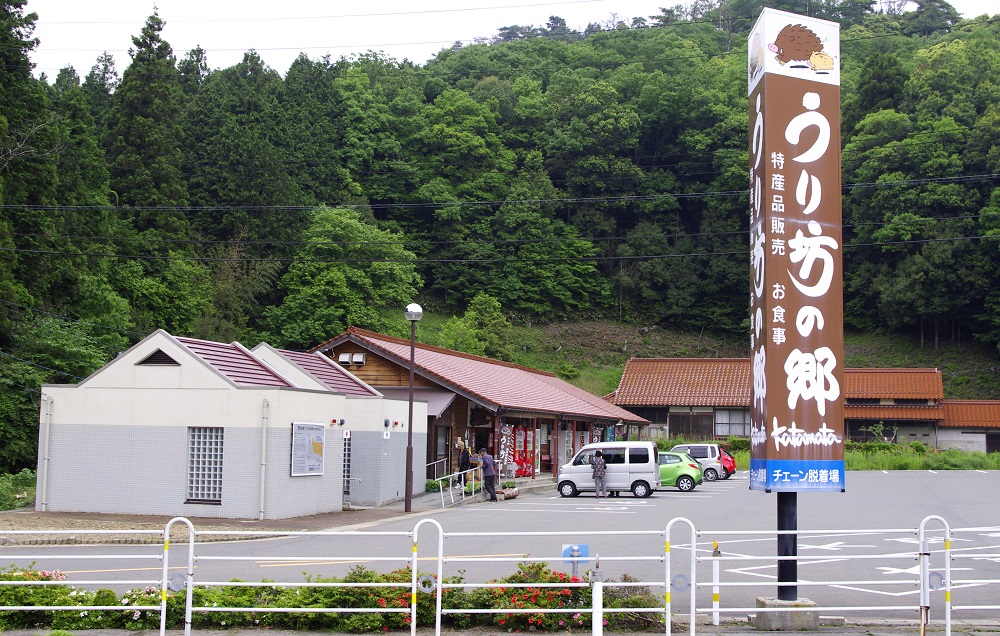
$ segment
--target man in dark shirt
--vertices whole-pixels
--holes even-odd
[[[486,490],[490,497],[490,501],[496,502],[497,498],[495,488],[495,481],[496,475],[495,462],[493,457],[489,455],[486,448],[480,449],[481,463],[483,469],[484,485]]]

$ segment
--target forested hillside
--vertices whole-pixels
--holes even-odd
[[[400,309],[414,299],[435,313],[468,317],[444,324],[447,343],[502,357],[510,354],[473,337],[492,328],[475,317],[498,313],[515,324],[600,319],[714,333],[732,343],[746,338],[749,276],[747,233],[747,33],[761,8],[762,0],[708,0],[615,25],[572,31],[555,15],[544,27],[509,25],[481,44],[445,49],[423,67],[368,52],[340,59],[299,57],[288,69],[269,69],[253,51],[234,67],[212,70],[206,51],[173,52],[155,13],[134,36],[130,60],[101,55],[84,75],[71,68],[37,80],[29,63],[34,17],[26,0],[0,1],[0,473],[34,465],[40,384],[78,381],[157,327],[185,336],[304,349],[355,325],[401,335],[409,333]],[[943,0],[927,0],[906,14],[874,0],[768,0],[767,5],[841,22],[846,323],[854,331],[909,334],[926,342],[1000,343],[1000,190],[1000,18],[964,20]]]

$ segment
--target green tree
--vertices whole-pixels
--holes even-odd
[[[357,211],[344,208],[321,208],[316,210],[311,224],[303,236],[304,242],[295,259],[279,282],[279,287],[285,295],[280,304],[269,308],[264,314],[268,340],[278,346],[306,348],[331,337],[352,325],[377,330],[390,330],[393,321],[384,317],[384,311],[398,307],[400,300],[416,296],[422,282],[413,265],[414,255],[403,247],[403,239],[362,220]]]
[[[46,383],[61,383],[81,381],[110,358],[90,336],[83,324],[44,317],[34,317],[29,314],[22,314],[13,330],[8,352],[0,350],[0,436],[4,441],[0,446],[0,473],[15,473],[22,469],[36,467],[38,459],[37,451],[40,399],[39,388]]]
[[[116,70],[113,56],[106,51],[98,57],[96,62],[85,78],[82,87],[92,117],[98,129],[103,129],[107,115],[111,108],[113,100],[112,96],[120,82],[120,78]]]
[[[32,36],[37,15],[24,12],[24,0],[2,0],[0,4],[0,205],[0,249],[0,300],[17,303],[30,302],[33,294],[44,295],[51,280],[46,271],[51,267],[51,255],[45,253],[45,234],[54,230],[50,216],[32,209],[37,206],[49,206],[54,203],[57,188],[58,134],[53,115],[49,111],[48,95],[45,85],[32,77],[28,54],[38,43]],[[10,322],[5,314],[0,313],[0,347],[9,339]]]
[[[146,20],[140,35],[133,38],[132,62],[123,74],[121,83],[113,95],[112,105],[106,119],[105,147],[110,168],[112,189],[116,192],[119,203],[132,208],[132,223],[136,230],[154,238],[187,236],[187,221],[183,213],[175,208],[187,206],[187,192],[182,173],[180,106],[181,95],[175,59],[170,45],[159,37],[165,23],[155,13]]]
[[[453,317],[446,322],[441,331],[441,345],[451,349],[501,360],[510,361],[514,360],[513,331],[502,310],[501,303],[495,298],[486,293],[481,292],[474,297],[461,318]]]
[[[282,82],[279,75],[264,64],[259,55],[252,51],[244,55],[241,64],[211,74],[188,108],[184,122],[185,134],[185,165],[192,202],[201,209],[195,214],[195,228],[202,237],[228,241],[239,235],[258,244],[252,255],[261,256],[268,254],[284,256],[291,252],[287,242],[297,240],[308,219],[308,212],[300,207],[304,205],[303,196],[292,174],[287,148],[286,112],[281,102]]]

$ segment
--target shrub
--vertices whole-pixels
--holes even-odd
[[[589,628],[590,616],[591,590],[589,586],[580,587],[568,585],[582,583],[584,579],[568,576],[562,572],[553,571],[541,563],[521,563],[517,572],[498,582],[519,584],[542,583],[568,584],[564,587],[501,587],[478,589],[476,596],[481,599],[480,606],[498,609],[533,609],[580,608],[579,612],[560,614],[537,613],[499,613],[487,615],[490,623],[509,631],[526,630],[566,630],[570,628]]]
[[[19,585],[15,586],[0,586],[0,605],[10,606],[27,605],[60,605],[63,598],[68,596],[74,589],[68,585]],[[41,610],[25,610],[19,611],[8,610],[0,612],[0,632],[16,629],[34,629],[51,624],[53,612]],[[12,565],[0,571],[0,581],[60,581],[66,578],[59,570],[36,570],[33,565],[25,568]]]
[[[643,588],[631,586],[624,586],[620,587],[611,585],[604,588],[604,607],[609,608],[644,608],[655,607],[663,603],[662,599],[655,594],[647,587]],[[606,631],[616,632],[661,631],[665,627],[662,614],[648,613],[613,612],[605,614],[606,626]],[[621,582],[628,583],[638,581],[627,574],[621,576]]]
[[[0,510],[8,510],[26,507],[32,505],[35,497],[36,475],[34,471],[27,469],[23,469],[17,474],[0,474]]]

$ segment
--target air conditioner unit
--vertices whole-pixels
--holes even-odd
[[[365,353],[352,353],[352,363],[355,365],[365,365],[366,355]]]
[[[338,360],[341,365],[347,366],[351,364],[351,353],[340,353]]]

